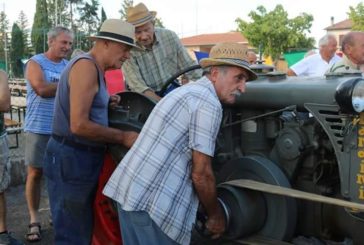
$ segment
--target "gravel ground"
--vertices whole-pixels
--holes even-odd
[[[24,237],[27,232],[27,229],[29,221],[29,216],[28,212],[24,192],[25,188],[24,184],[16,187],[10,187],[5,193],[7,201],[7,222],[8,230],[12,232],[14,237],[22,241],[26,244],[43,244],[48,245],[53,244],[53,230],[51,225],[49,221],[50,217],[50,213],[47,194],[43,189],[40,206],[40,218],[42,229],[42,241],[30,243],[26,241]]]

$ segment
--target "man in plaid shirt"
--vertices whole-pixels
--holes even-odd
[[[166,96],[155,107],[144,126],[136,142],[123,159],[111,177],[104,190],[104,194],[115,200],[118,204],[122,235],[124,245],[149,244],[190,244],[192,226],[195,221],[198,202],[202,204],[208,216],[206,227],[213,235],[213,239],[221,236],[225,229],[225,218],[217,199],[215,181],[211,165],[211,160],[214,155],[215,142],[222,118],[222,103],[231,104],[235,102],[235,96],[245,91],[245,82],[256,79],[256,75],[249,69],[249,65],[246,59],[246,50],[242,45],[234,43],[221,43],[212,48],[209,58],[202,59],[199,64],[209,72],[196,82],[182,86]]]
[[[142,3],[128,8],[126,17],[127,21],[135,26],[135,36],[136,42],[139,48],[133,48],[131,51],[130,59],[125,62],[122,67],[126,82],[130,89],[135,92],[142,93],[156,100],[160,100],[162,95],[159,93],[166,81],[176,73],[184,69],[197,64],[189,55],[176,34],[172,31],[167,29],[155,27],[155,21],[156,11],[151,11]],[[197,70],[190,73],[192,79],[196,80],[201,77],[201,72]]]

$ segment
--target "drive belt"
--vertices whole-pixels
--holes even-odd
[[[238,179],[229,181],[220,184],[223,185],[228,185],[236,187],[259,191],[273,194],[287,196],[295,198],[301,199],[318,202],[335,205],[353,209],[353,210],[364,211],[364,204],[333,198],[307,192],[297,190],[293,189],[265,183],[247,179]]]

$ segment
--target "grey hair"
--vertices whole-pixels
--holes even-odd
[[[211,70],[213,67],[217,67],[219,70],[225,74],[227,70],[230,66],[226,65],[212,65],[214,66],[210,66],[203,69],[203,75],[211,74]]]
[[[334,35],[330,34],[327,34],[321,38],[318,43],[319,44],[319,48],[320,47],[327,45],[328,45],[328,44],[330,40],[331,39],[335,39],[336,41],[336,37]]]
[[[61,26],[57,26],[49,30],[48,34],[47,32],[48,43],[51,39],[55,38],[62,33],[64,33],[68,35],[73,39],[74,37],[74,35],[72,31],[65,27]]]

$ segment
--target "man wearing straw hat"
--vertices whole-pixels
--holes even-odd
[[[155,27],[155,21],[156,11],[149,11],[142,2],[127,10],[127,21],[135,26],[135,36],[137,44],[142,49],[131,49],[131,58],[124,64],[123,69],[127,84],[132,91],[142,93],[157,100],[160,99],[161,94],[157,95],[159,90],[161,90],[164,82],[176,73],[188,67],[196,64],[188,54],[178,37],[174,32],[166,29]],[[201,77],[201,71],[195,71],[190,74],[194,80]]]
[[[245,82],[256,79],[256,75],[249,68],[249,64],[246,58],[246,50],[242,45],[235,43],[222,43],[213,47],[210,53],[210,58],[201,59],[200,65],[209,72],[205,76],[193,83],[187,84],[165,96],[155,107],[145,124],[138,138],[135,143],[117,167],[104,189],[103,193],[118,202],[119,217],[123,241],[125,245],[189,244],[192,226],[195,221],[198,202],[202,204],[208,216],[206,227],[213,235],[213,239],[221,236],[225,228],[225,219],[217,199],[214,175],[211,166],[211,162],[215,148],[215,142],[222,118],[222,103],[231,104],[235,102],[235,97],[245,91]]]
[[[95,42],[91,50],[72,59],[66,67],[60,79],[55,100],[55,107],[52,134],[47,146],[44,163],[44,173],[47,178],[49,197],[55,235],[55,244],[90,244],[91,240],[93,224],[92,206],[99,176],[104,157],[105,143],[118,143],[130,148],[137,137],[137,133],[123,131],[108,127],[108,107],[117,104],[121,98],[117,95],[109,97],[106,88],[104,77],[104,71],[111,69],[120,69],[123,62],[130,57],[130,50],[134,45],[134,27],[129,23],[116,19],[107,19],[103,23],[99,32],[96,36],[91,37]]]

